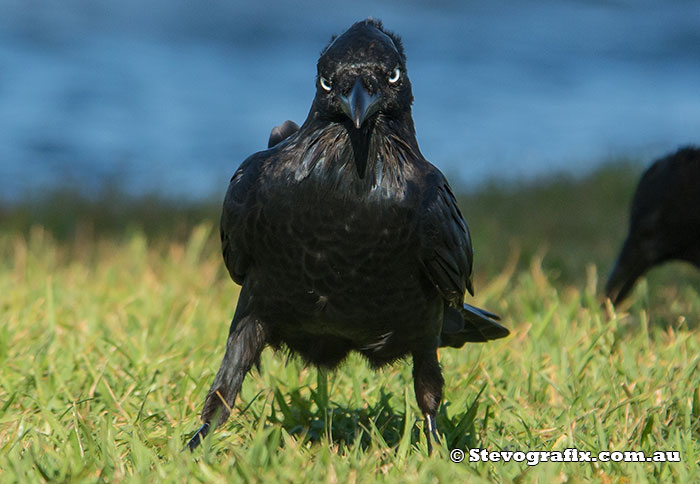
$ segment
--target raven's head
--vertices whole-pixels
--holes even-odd
[[[616,304],[622,301],[633,287],[637,279],[649,269],[654,266],[673,259],[684,260],[700,266],[700,190],[697,185],[700,181],[700,150],[686,148],[653,164],[642,177],[636,190],[632,203],[629,233],[606,285],[606,294]]]
[[[368,19],[356,23],[340,36],[333,38],[323,51],[317,65],[317,91],[314,103],[322,117],[336,121],[349,119],[355,129],[359,129],[380,112],[384,116],[397,118],[410,113],[410,107],[413,99],[410,82],[406,72],[405,57],[400,37],[385,30],[380,21]]]

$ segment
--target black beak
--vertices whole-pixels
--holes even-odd
[[[633,287],[638,278],[647,270],[648,266],[647,262],[633,242],[627,239],[623,247],[606,284],[606,296],[611,299],[614,305],[617,305],[624,300]]]
[[[358,77],[348,96],[340,96],[341,105],[344,112],[353,122],[356,128],[359,129],[367,118],[378,110],[380,97],[378,94],[370,94],[365,88],[361,77]]]

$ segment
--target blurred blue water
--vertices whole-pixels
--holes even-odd
[[[426,5],[418,1],[292,2],[255,2],[164,0],[63,0],[59,3],[36,0],[0,0],[0,199],[10,200],[33,194],[57,184],[74,183],[93,193],[109,181],[133,193],[152,191],[178,197],[222,196],[231,174],[247,155],[265,147],[270,128],[288,118],[303,122],[314,94],[315,65],[319,52],[333,33],[340,33],[354,21],[374,15],[403,37],[415,96],[414,115],[423,154],[457,182],[473,185],[489,178],[533,177],[555,171],[583,172],[612,157],[629,156],[648,160],[685,143],[700,142],[700,1],[573,1],[467,2],[445,0]]]

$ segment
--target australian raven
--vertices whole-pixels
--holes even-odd
[[[688,261],[700,267],[700,149],[690,147],[686,147],[657,161],[642,175],[632,202],[629,233],[606,285],[606,293],[616,305],[625,298],[634,285],[635,281],[651,267],[673,259]]]
[[[483,342],[510,334],[492,313],[462,303],[466,291],[473,292],[471,280],[473,254],[469,232],[445,176],[424,158],[417,145],[411,111],[413,97],[402,42],[378,21],[370,19],[356,23],[326,46],[317,64],[316,93],[308,117],[300,128],[286,123],[272,132],[268,150],[256,153],[244,161],[231,180],[223,205],[221,235],[225,264],[233,280],[242,286],[221,366],[205,400],[201,417],[204,424],[188,443],[191,450],[210,429],[226,421],[243,380],[265,346],[284,347],[315,366],[335,368],[351,350],[361,353],[373,367],[379,367],[411,354],[416,399],[426,418],[425,434],[436,439],[435,416],[442,397],[443,379],[436,352],[439,346],[461,347],[465,342]]]

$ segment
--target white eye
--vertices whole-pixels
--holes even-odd
[[[326,91],[331,91],[331,89],[332,87],[330,82],[323,77],[319,77],[319,81],[322,88]]]
[[[396,83],[399,80],[401,72],[399,68],[397,66],[393,72],[391,76],[388,78],[388,82],[392,84]]]

